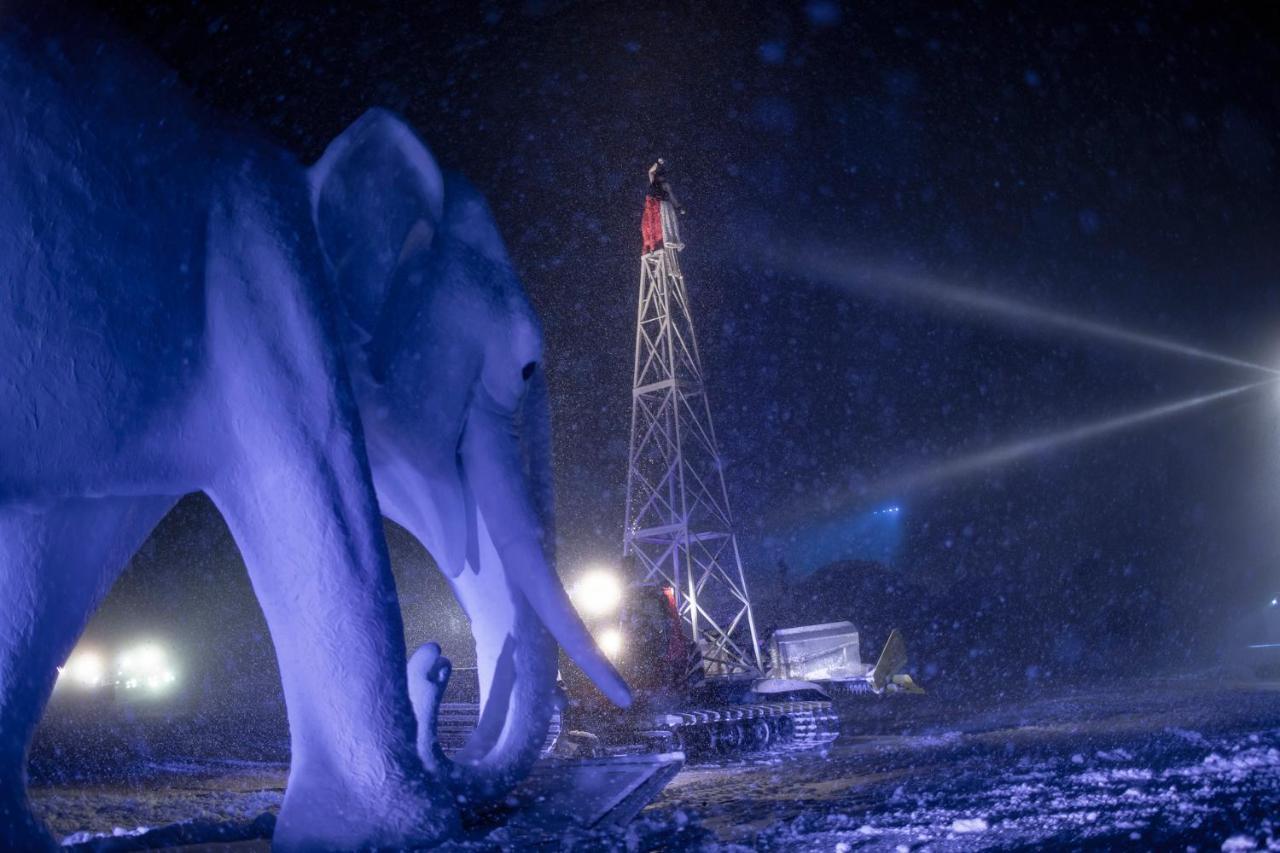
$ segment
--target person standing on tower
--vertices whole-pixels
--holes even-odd
[[[647,254],[660,248],[683,249],[676,212],[683,215],[685,211],[679,205],[667,177],[665,161],[660,157],[648,170],[649,183],[642,221],[643,252]]]

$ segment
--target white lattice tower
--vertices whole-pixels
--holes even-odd
[[[623,551],[644,582],[666,584],[674,590],[679,611],[700,646],[707,675],[760,674],[762,665],[758,639],[736,539],[723,474],[724,467],[715,436],[686,288],[680,269],[678,248],[668,245],[642,255],[636,334],[632,417]]]

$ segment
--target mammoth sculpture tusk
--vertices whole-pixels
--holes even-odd
[[[480,512],[486,519],[501,519],[503,523],[488,525],[494,550],[506,574],[570,658],[575,661],[610,700],[623,709],[630,706],[631,692],[609,659],[601,651],[572,604],[557,575],[543,555],[537,523],[528,498],[517,485],[523,480],[512,416],[491,403],[481,389],[477,394],[461,447],[461,457]]]

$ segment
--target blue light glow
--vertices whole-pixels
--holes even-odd
[[[833,562],[848,560],[870,560],[892,565],[902,541],[902,507],[895,504],[883,506],[877,509],[801,525],[783,533],[768,537],[769,544],[784,556],[788,563],[801,572],[811,571]]]

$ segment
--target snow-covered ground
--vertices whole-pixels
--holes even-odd
[[[846,702],[842,737],[823,752],[764,758],[685,769],[644,816],[625,832],[537,839],[548,848],[850,850],[859,849],[1001,849],[1048,846],[1155,849],[1280,849],[1280,684],[1229,681],[1217,676],[1135,682],[961,705],[940,695]],[[59,837],[197,820],[240,824],[279,806],[285,775],[284,763],[154,756],[58,780],[34,780],[33,798]],[[468,849],[528,848],[534,839],[478,829]]]
[[[883,702],[860,735],[857,718],[846,719],[844,734],[825,755],[685,771],[666,791],[656,807],[689,809],[721,839],[764,850],[825,850],[937,848],[967,850],[1048,846],[1156,849],[1280,849],[1280,696],[1275,685],[1180,679],[1076,691],[949,713],[929,696],[896,718],[906,732],[891,733]]]

